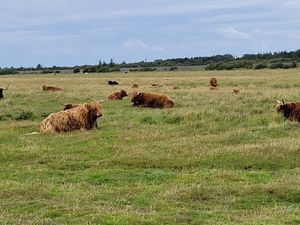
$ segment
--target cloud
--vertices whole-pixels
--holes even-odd
[[[125,41],[124,41],[122,45],[125,48],[132,51],[141,50],[141,49],[144,50],[156,52],[159,51],[164,51],[164,48],[162,47],[156,46],[152,46],[140,40],[136,39],[129,39]]]
[[[253,38],[248,34],[244,32],[239,31],[236,29],[232,27],[228,27],[230,28],[219,28],[218,31],[220,34],[226,38],[234,40],[248,40]]]

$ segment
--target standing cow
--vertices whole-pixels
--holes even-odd
[[[286,103],[282,100],[283,101],[277,100],[276,101],[277,104],[275,108],[277,112],[283,114],[286,120],[287,119],[291,121],[296,121],[300,122],[300,102],[291,103],[293,102]]]
[[[0,100],[4,98],[3,94],[3,90],[7,90],[9,86],[9,83],[6,88],[0,88]]]
[[[211,90],[217,89],[216,88],[218,84],[217,83],[217,79],[214,77],[213,77],[209,79],[210,87]]]

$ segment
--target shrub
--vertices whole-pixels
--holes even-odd
[[[16,120],[28,120],[33,119],[33,112],[29,111],[23,111],[21,112],[13,118]]]
[[[256,64],[254,68],[255,69],[262,69],[267,68],[267,65],[262,63],[258,63],[260,64]]]
[[[272,69],[283,68],[283,63],[273,63],[269,65],[269,68]]]
[[[78,68],[74,68],[73,71],[73,73],[80,73],[80,69]]]

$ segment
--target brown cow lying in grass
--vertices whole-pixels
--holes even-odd
[[[283,101],[277,100],[276,99],[277,104],[275,108],[278,113],[282,113],[285,118],[291,121],[296,121],[300,122],[300,102],[292,103],[286,103],[282,100]]]
[[[138,84],[133,83],[132,86],[132,88],[138,88]]]
[[[70,109],[74,108],[81,105],[82,104],[68,104],[64,105],[63,111],[64,109],[64,111]]]
[[[40,126],[40,131],[44,133],[53,133],[66,132],[83,129],[89,130],[97,127],[97,118],[102,117],[101,107],[101,103],[98,101],[94,101],[96,102],[86,103],[78,106],[74,108],[68,110],[50,114],[47,118],[43,120]]]
[[[107,96],[107,100],[122,100],[124,96],[125,97],[128,96],[126,91],[122,89],[119,91],[115,91],[113,92]]]
[[[174,107],[175,104],[174,101],[167,96],[165,95],[153,93],[139,92],[133,91],[131,94],[131,101],[133,102],[133,106],[141,107],[160,108],[170,108]]]
[[[43,85],[42,87],[43,91],[60,91],[63,89],[58,87],[53,86]]]

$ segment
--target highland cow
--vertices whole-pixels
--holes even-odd
[[[101,107],[101,103],[98,101],[94,101],[96,102],[86,103],[78,106],[74,108],[68,110],[50,114],[47,118],[43,120],[40,126],[40,131],[43,133],[54,133],[67,132],[75,130],[80,130],[82,129],[89,130],[97,127],[97,118],[102,117]]]
[[[115,91],[110,94],[107,96],[107,100],[122,100],[124,96],[125,97],[128,96],[125,90],[121,89],[120,91]]]
[[[217,79],[214,77],[213,77],[209,79],[210,87],[211,91],[212,90],[216,89],[217,85]]]
[[[82,104],[65,104],[63,109],[64,111],[70,109],[80,106]]]
[[[138,88],[138,84],[132,84],[132,88]]]
[[[3,90],[7,90],[9,86],[9,83],[6,88],[0,88],[0,100],[4,98],[3,94]]]
[[[120,84],[116,81],[113,81],[109,80],[108,83],[108,85],[118,85]]]
[[[277,104],[275,108],[277,112],[283,114],[286,120],[287,119],[291,121],[296,121],[300,122],[300,102],[290,103],[292,102],[286,103],[282,100],[283,101],[277,100],[276,99]]]
[[[42,87],[43,91],[60,91],[63,89],[58,87],[53,86],[43,85]]]
[[[236,88],[232,89],[232,93],[237,95],[241,92],[240,91],[239,89],[234,89]]]
[[[131,101],[133,102],[133,106],[141,107],[160,108],[170,108],[174,107],[175,104],[174,101],[167,96],[165,95],[153,93],[139,92],[133,91],[131,94]]]

